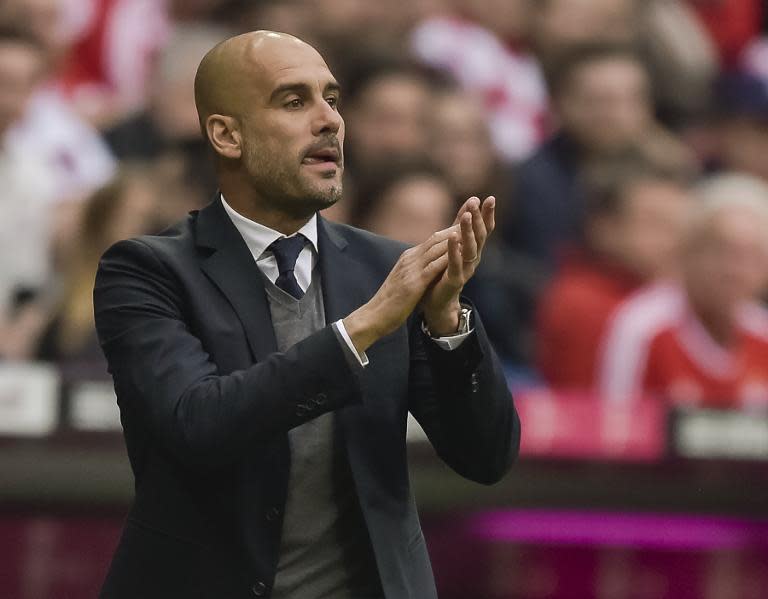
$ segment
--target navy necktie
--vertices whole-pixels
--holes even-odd
[[[302,298],[304,293],[298,283],[294,273],[296,262],[299,255],[308,240],[304,235],[299,233],[294,236],[281,238],[273,242],[268,248],[273,254],[277,263],[279,275],[275,283],[275,285],[296,299]]]

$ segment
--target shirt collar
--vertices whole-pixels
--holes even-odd
[[[259,259],[267,248],[276,240],[286,236],[279,232],[245,217],[233,209],[226,201],[222,193],[221,198],[224,209],[243,238],[255,259]],[[313,214],[312,218],[296,232],[303,234],[311,243],[315,251],[318,252],[317,214]]]

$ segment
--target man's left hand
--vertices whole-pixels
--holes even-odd
[[[489,196],[481,203],[477,197],[469,198],[459,210],[454,224],[460,225],[460,233],[449,240],[448,251],[448,266],[427,291],[422,300],[422,307],[426,324],[433,336],[448,336],[456,333],[458,329],[460,308],[459,297],[466,282],[473,276],[481,258],[483,248],[488,236],[495,228],[495,197]]]

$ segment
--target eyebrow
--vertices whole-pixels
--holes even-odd
[[[286,83],[277,87],[271,94],[270,101],[274,101],[278,97],[287,93],[295,93],[298,95],[308,96],[311,92],[310,86],[305,83]],[[338,82],[332,81],[327,83],[324,89],[324,93],[333,92],[340,93],[341,87]]]

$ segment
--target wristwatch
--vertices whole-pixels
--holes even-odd
[[[471,329],[470,324],[472,309],[462,306],[459,313],[459,322],[457,330],[454,334],[446,335],[443,337],[450,337],[469,333]],[[422,319],[421,327],[423,332],[429,337],[436,338],[429,330],[427,326],[426,321]]]

